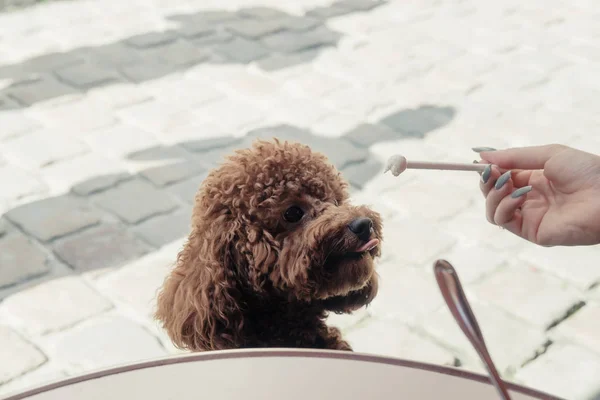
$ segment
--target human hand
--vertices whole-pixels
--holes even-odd
[[[593,245],[600,243],[600,156],[561,145],[548,145],[542,146],[515,148],[498,151],[480,151],[482,162],[493,164],[481,174],[480,188],[486,199],[486,215],[489,222],[499,226],[531,242],[544,246],[559,246]]]

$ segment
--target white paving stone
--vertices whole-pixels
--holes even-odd
[[[467,293],[473,312],[477,319],[490,353],[501,374],[511,376],[520,367],[522,363],[533,357],[538,349],[542,347],[547,340],[542,329],[538,329],[526,323],[511,317],[502,311],[477,302]],[[440,342],[459,352],[459,358],[466,364],[480,364],[478,356],[452,316],[448,308],[443,306],[440,310],[422,319],[419,325],[423,330]]]
[[[600,306],[593,304],[587,304],[573,315],[561,323],[551,331],[552,335],[560,338],[564,341],[574,342],[584,346],[600,354]]]
[[[144,150],[161,144],[155,138],[153,134],[133,126],[125,124],[117,124],[107,128],[94,131],[85,136],[84,139],[89,146],[102,155],[119,159],[126,159],[127,156],[137,151]]]
[[[33,336],[46,334],[64,329],[76,323],[108,310],[112,307],[111,303],[100,295],[79,277],[69,276],[47,281],[29,289],[21,291],[6,298],[0,305],[0,314],[10,319],[19,330]]]
[[[600,374],[600,356],[580,346],[569,344],[556,343],[549,348],[547,352],[527,365],[519,371],[515,378],[526,385],[566,399],[581,400],[595,399],[600,390],[600,382],[597,378]]]
[[[362,326],[351,331],[346,336],[354,351],[362,353],[366,353],[412,360],[440,365],[454,365],[455,359],[453,354],[430,340],[424,338],[413,332],[406,326],[400,322],[396,321],[382,320],[367,320]]]
[[[580,303],[584,297],[572,286],[557,278],[531,266],[523,263],[517,263],[493,273],[472,288],[473,294],[479,299],[499,307],[511,314],[542,328],[547,328],[553,323],[563,318],[572,307]]]
[[[16,378],[5,384],[0,387],[0,395],[16,394],[42,385],[61,380],[67,377],[66,373],[58,366],[51,362],[47,362],[34,370]]]
[[[0,363],[0,384],[4,383],[17,377],[38,367],[46,361],[46,356],[36,347],[7,326],[0,325],[0,353],[4,361]]]
[[[165,356],[166,352],[157,339],[144,328],[131,320],[120,316],[112,316],[108,315],[91,319],[69,331],[48,338],[45,345],[51,355],[64,366],[66,372],[71,374],[111,367]]]
[[[465,244],[461,242],[449,252],[444,254],[443,258],[450,262],[456,270],[463,284],[468,285],[478,281],[504,265],[509,259],[508,255],[493,249],[481,243],[469,244]]]

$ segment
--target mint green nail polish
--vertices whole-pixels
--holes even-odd
[[[514,191],[511,195],[512,198],[518,198],[528,193],[533,189],[532,186],[525,186]]]
[[[485,152],[496,151],[496,149],[491,147],[475,147],[471,150],[477,153]]]
[[[511,177],[511,171],[508,171],[501,175],[496,182],[495,187],[496,190],[500,190],[506,183]]]
[[[487,183],[491,175],[492,168],[491,164],[488,164],[485,168],[481,176],[481,179],[484,184]]]

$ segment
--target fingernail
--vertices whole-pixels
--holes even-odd
[[[471,150],[477,153],[493,151],[496,151],[496,149],[491,147],[475,147]]]
[[[484,184],[487,183],[491,175],[492,168],[491,164],[488,164],[483,171],[482,176],[481,174],[481,179]]]
[[[514,191],[511,195],[512,198],[518,198],[522,196],[527,193],[528,193],[532,190],[532,186],[525,186]]]
[[[506,172],[500,176],[496,182],[495,187],[496,190],[500,190],[506,183],[511,177],[511,171],[508,171]]]

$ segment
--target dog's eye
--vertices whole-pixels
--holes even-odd
[[[284,212],[283,217],[287,222],[294,223],[300,221],[304,214],[304,211],[300,208],[296,206],[293,206],[289,208]]]

